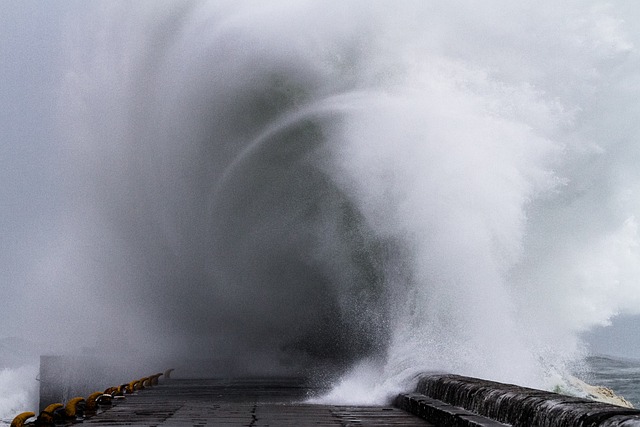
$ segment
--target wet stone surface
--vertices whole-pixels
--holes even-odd
[[[379,407],[320,405],[304,403],[306,398],[318,391],[296,379],[271,379],[221,380],[187,380],[173,379],[157,386],[140,391],[119,402],[111,408],[85,420],[83,424],[94,426],[190,426],[344,426],[428,426],[432,425],[413,415],[391,406]]]

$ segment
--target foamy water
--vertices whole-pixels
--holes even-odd
[[[587,358],[588,369],[585,373],[585,379],[595,384],[610,388],[617,394],[624,397],[627,400],[636,408],[640,408],[640,361],[632,359],[628,359],[611,356],[601,355]]]
[[[32,411],[37,413],[38,399],[38,393],[39,385],[36,379],[38,372],[38,366],[25,366],[18,368],[7,368],[0,370],[0,425],[9,425],[15,416],[22,412]]]

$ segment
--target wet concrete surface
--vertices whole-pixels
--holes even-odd
[[[347,426],[429,426],[433,425],[400,409],[390,406],[349,406],[308,404],[303,402],[318,392],[317,388],[307,386],[302,380],[285,378],[252,379],[227,380],[217,379],[171,379],[159,385],[139,391],[92,417],[85,420],[83,424],[94,426],[190,426]]]

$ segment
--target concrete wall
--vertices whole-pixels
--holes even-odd
[[[146,375],[153,375],[157,371],[149,372],[134,368],[128,367],[115,357],[108,357],[88,354],[90,355],[44,355],[40,357],[40,371],[39,375],[40,387],[39,410],[42,411],[47,405],[58,402],[63,403],[76,396],[81,396],[85,397],[96,391],[102,391],[111,386],[115,386],[132,381]]]
[[[640,426],[640,411],[599,402],[533,389],[474,378],[448,374],[426,374],[421,377],[414,393],[400,395],[396,401],[397,406],[423,417],[441,403],[452,407],[463,408],[465,412],[479,415],[503,423],[515,426],[568,427],[597,426]],[[447,421],[443,421],[437,425],[457,426],[478,425],[491,425],[469,423],[468,415],[456,415],[453,410]]]

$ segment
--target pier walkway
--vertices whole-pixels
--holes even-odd
[[[139,391],[116,403],[113,407],[85,420],[83,424],[92,426],[119,426],[124,425],[136,427],[173,426],[250,426],[254,427],[265,426],[433,426],[420,418],[395,407],[387,406],[382,407],[322,405],[303,403],[307,398],[312,396],[319,390],[306,386],[301,380],[284,378],[219,380],[193,379],[171,379],[156,386]]]
[[[104,379],[119,385],[107,388],[104,392],[92,391],[99,378],[109,376],[109,370],[95,368],[95,363],[79,363],[79,359],[43,356],[41,360],[40,381],[40,414],[37,418],[34,412],[22,412],[13,420],[12,427],[67,425],[77,422],[90,426],[118,426],[147,427],[174,426],[197,427],[208,426],[420,426],[473,427],[640,427],[640,410],[629,407],[476,378],[444,373],[425,373],[416,378],[417,384],[395,398],[392,406],[362,406],[311,404],[309,400],[327,390],[296,378],[258,378],[204,379],[170,378],[173,369],[126,383]]]

